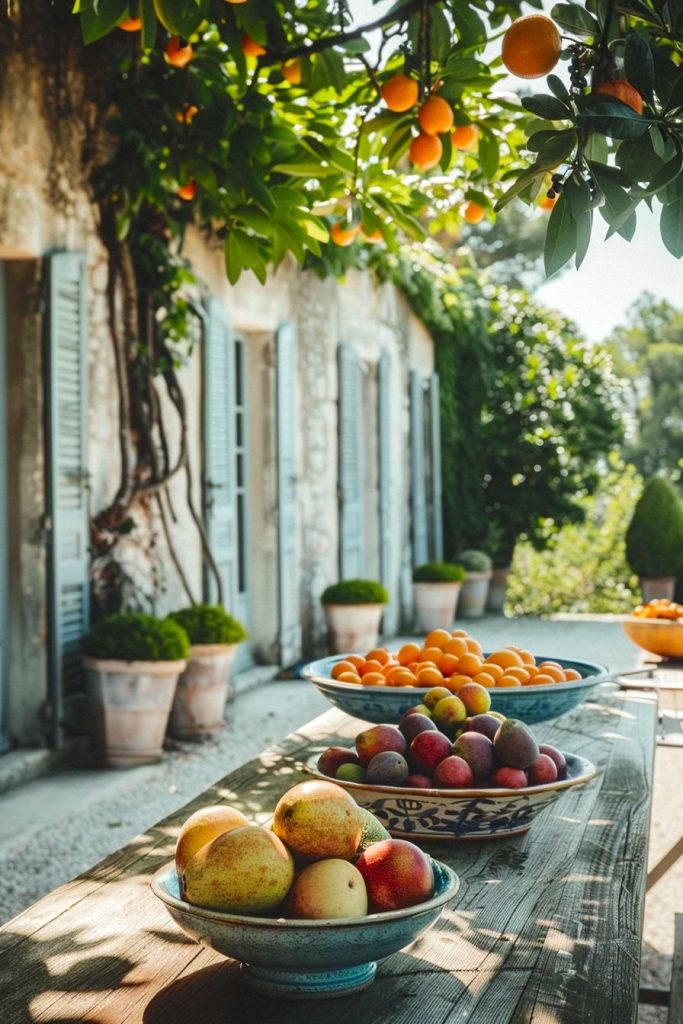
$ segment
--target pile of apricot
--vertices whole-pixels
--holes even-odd
[[[507,646],[484,656],[481,644],[464,630],[435,629],[428,634],[423,643],[410,641],[394,652],[385,647],[374,648],[365,655],[355,654],[347,656],[332,667],[331,675],[336,681],[365,686],[409,687],[425,687],[442,686],[454,693],[473,681],[488,688],[501,687],[519,687],[529,685],[557,684],[582,679],[580,673],[572,669],[566,669],[554,661],[544,661],[539,664],[530,652],[515,646]]]
[[[672,601],[668,599],[661,598],[659,599],[654,599],[643,605],[637,606],[633,612],[633,616],[651,619],[662,619],[677,620],[683,618],[683,604]]]

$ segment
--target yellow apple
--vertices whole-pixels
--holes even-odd
[[[296,854],[314,858],[335,858],[350,859],[357,851],[364,823],[361,810],[347,791],[333,783],[317,780],[297,784],[285,793],[275,808],[272,829]]]
[[[368,910],[368,901],[366,888],[363,878],[358,869],[346,860],[331,858],[318,861],[302,869],[295,878],[287,899],[287,916],[302,919],[317,919],[350,918],[365,916]]]
[[[237,809],[222,805],[215,805],[202,808],[190,816],[181,828],[176,845],[175,860],[177,872],[181,876],[190,859],[205,845],[220,835],[233,829],[249,824],[248,819]]]

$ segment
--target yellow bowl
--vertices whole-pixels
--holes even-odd
[[[683,658],[683,621],[659,620],[636,617],[630,617],[622,621],[623,629],[631,641],[648,652],[665,657],[676,658]]]

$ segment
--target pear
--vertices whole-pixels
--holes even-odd
[[[206,844],[227,831],[250,824],[248,820],[238,809],[223,805],[214,805],[202,808],[190,816],[182,826],[178,838],[175,853],[176,868],[179,875],[182,875],[188,862]]]
[[[222,834],[199,850],[186,866],[183,878],[184,889],[188,902],[208,908],[250,915],[264,914],[278,906],[286,896],[294,878],[294,863],[291,853],[277,836],[260,826],[246,825]]]
[[[345,860],[331,858],[318,861],[304,868],[298,873],[290,890],[287,902],[287,916],[302,919],[332,919],[362,917],[368,914],[368,899],[364,879],[358,869]]]
[[[328,858],[350,859],[356,853],[361,837],[364,821],[361,810],[347,791],[333,783],[315,780],[297,784],[283,795],[275,808],[272,829],[296,854],[315,859]]]

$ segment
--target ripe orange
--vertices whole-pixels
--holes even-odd
[[[177,190],[177,194],[182,200],[189,201],[193,200],[196,194],[196,184],[194,181],[190,181],[185,184],[180,186]]]
[[[444,653],[440,647],[436,646],[425,646],[421,651],[419,657],[421,661],[433,662],[436,666]]]
[[[337,681],[352,683],[357,685],[361,684],[361,678],[355,673],[350,671],[346,671],[337,677]]]
[[[559,31],[553,21],[544,14],[528,14],[514,21],[504,35],[502,47],[502,60],[509,73],[522,78],[537,78],[548,74],[558,62],[561,50],[561,40]]]
[[[386,685],[386,680],[384,676],[381,672],[369,672],[362,676],[362,684],[372,686],[382,686]]]
[[[482,670],[472,677],[472,681],[481,685],[487,688],[493,688],[496,684],[496,680],[492,674]]]
[[[530,681],[530,685],[544,685],[551,684],[555,682],[554,678],[548,674],[544,672],[539,672],[534,676],[532,681]]]
[[[573,669],[568,668],[564,670],[565,681],[577,681],[583,678],[579,672]]]
[[[408,685],[413,686],[417,684],[416,676],[408,669],[402,666],[398,666],[391,669],[387,677],[387,685],[397,686]]]
[[[551,665],[547,665],[542,667],[541,672],[534,677],[536,682],[540,673],[548,675],[556,682],[565,682],[565,674],[563,669]]]
[[[462,686],[472,681],[472,677],[459,673],[454,673],[444,680],[444,684],[451,693],[457,693]]]
[[[511,666],[505,670],[505,675],[508,675],[518,679],[524,684],[530,680],[531,676],[525,667]]]
[[[482,671],[493,677],[495,681],[504,674],[504,668],[495,663],[485,661],[482,665]]]
[[[472,677],[478,674],[482,669],[482,659],[477,655],[473,653],[467,653],[460,658],[458,662],[458,672]]]
[[[353,243],[358,233],[358,227],[350,227],[347,223],[335,222],[330,229],[330,238],[335,244],[341,247],[347,247]]]
[[[390,660],[382,666],[382,673],[387,679],[394,668],[401,668],[398,662],[394,660]]]
[[[284,78],[292,85],[300,85],[302,78],[302,69],[300,60],[298,58],[294,58],[285,62],[281,66],[281,71]]]
[[[523,662],[521,656],[516,652],[509,649],[501,649],[489,655],[486,662],[500,666],[503,670],[514,666],[523,667]]]
[[[358,655],[349,655],[345,660],[351,663],[354,667],[357,670],[365,664],[365,657]]]
[[[333,665],[330,674],[333,679],[337,679],[342,673],[355,672],[355,667],[350,661],[342,660]]]
[[[362,666],[360,666],[358,670],[360,675],[364,678],[367,673],[381,673],[382,665],[380,662],[373,660],[366,660]]]
[[[414,106],[417,101],[419,93],[419,88],[416,80],[402,74],[396,74],[381,85],[381,95],[388,109],[398,113],[404,112]]]
[[[441,658],[437,661],[437,666],[444,677],[450,676],[457,669],[459,656],[452,654],[443,654]]]
[[[436,647],[442,650],[445,650],[446,645],[451,639],[451,635],[449,631],[441,628],[437,628],[432,630],[427,636],[424,643],[425,648]]]
[[[233,4],[241,4],[247,2],[247,0],[226,0],[224,1]]]
[[[456,629],[451,631],[451,636],[455,638],[457,637],[468,638],[469,634],[467,630],[461,629]]]
[[[457,657],[459,657],[468,652],[467,644],[463,637],[452,637],[445,646],[444,651],[445,654],[451,654]]]
[[[194,105],[189,105],[184,108],[175,110],[175,119],[180,123],[190,124],[195,116],[199,111],[198,107]]]
[[[126,32],[135,32],[140,30],[142,25],[141,18],[137,17],[138,18],[129,18],[119,23],[118,28]]]
[[[496,687],[521,687],[522,683],[516,677],[505,674],[501,678],[497,680]]]
[[[553,209],[559,197],[558,195],[552,198],[545,195],[541,199],[538,204],[540,208],[546,211],[549,211]]]
[[[428,686],[433,686],[443,684],[443,677],[440,671],[435,667],[426,667],[420,669],[417,674],[417,685],[421,687]]]
[[[245,56],[250,57],[256,57],[266,54],[266,48],[256,41],[245,32],[242,32],[241,37],[241,48]]]
[[[441,96],[430,96],[421,104],[417,114],[417,119],[421,129],[428,135],[440,135],[444,132],[449,132],[453,126],[453,112],[447,101]]]
[[[173,36],[166,44],[164,52],[164,58],[169,65],[180,68],[184,67],[193,59],[194,53],[191,45],[182,43],[179,36]]]
[[[370,649],[366,656],[366,661],[377,661],[382,665],[386,665],[391,659],[388,649],[386,647],[378,648]]]
[[[384,241],[383,236],[379,228],[368,235],[361,226],[359,233],[360,240],[368,244],[376,244]]]
[[[483,219],[485,215],[485,209],[479,204],[473,201],[467,203],[465,208],[464,215],[466,222],[473,225],[480,223]]]
[[[418,655],[421,648],[416,642],[408,642],[400,648],[397,654],[397,658],[400,664],[406,666],[417,660]]]
[[[643,99],[639,92],[627,81],[623,79],[611,79],[602,82],[593,92],[609,95],[617,99],[630,107],[638,114],[642,114],[643,110]]]
[[[472,150],[477,147],[479,133],[476,127],[470,124],[456,126],[451,137],[452,144],[454,148],[462,150]]]
[[[526,666],[535,666],[535,659],[534,655],[527,651],[523,649],[516,649]]]
[[[409,155],[412,162],[421,170],[428,170],[436,166],[441,158],[443,151],[442,144],[438,136],[422,133],[412,140],[409,149]]]

